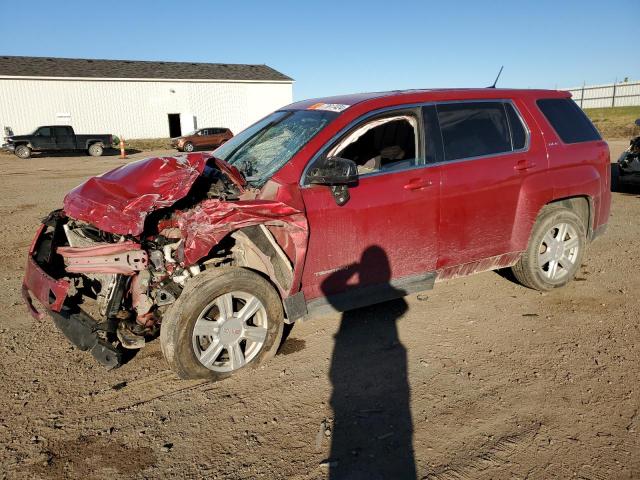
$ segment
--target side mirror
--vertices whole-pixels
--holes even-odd
[[[635,120],[635,125],[640,126],[640,118],[639,118]]]
[[[358,175],[357,166],[353,160],[338,157],[328,157],[320,166],[312,168],[307,175],[307,180],[310,184],[323,185],[329,186],[336,202],[340,206],[346,204],[349,199],[348,185],[356,184],[358,180]]]
[[[312,168],[307,175],[308,182],[312,184],[327,185],[347,185],[357,183],[358,177],[357,166],[353,160],[337,157],[328,157],[320,166]]]

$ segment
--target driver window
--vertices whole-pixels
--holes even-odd
[[[36,134],[38,136],[50,137],[52,136],[50,127],[43,127],[39,129],[38,130]]]
[[[356,163],[360,175],[383,171],[401,170],[416,165],[416,159],[418,130],[416,117],[409,114],[396,115],[379,118],[365,123],[349,134],[334,147],[330,151],[327,156],[333,156],[345,158],[352,160]]]

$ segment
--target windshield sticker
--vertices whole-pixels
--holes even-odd
[[[337,112],[341,112],[347,109],[351,105],[341,104],[333,104],[321,103],[317,103],[312,105],[307,108],[309,110],[321,110]]]

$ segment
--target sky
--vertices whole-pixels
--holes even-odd
[[[579,1],[547,0],[529,1],[410,1],[406,0],[334,1],[248,1],[240,0],[212,1],[116,0],[108,2],[80,1],[0,1],[0,13],[22,21],[0,21],[0,55],[12,55],[228,63],[266,64],[294,78],[294,100],[354,92],[415,88],[448,87],[483,87],[492,84],[501,65],[505,65],[498,87],[563,88],[640,78],[640,43],[637,38],[640,0]]]

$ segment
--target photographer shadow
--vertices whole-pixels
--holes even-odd
[[[387,255],[381,247],[371,246],[365,250],[360,261],[333,273],[321,284],[324,294],[335,309],[344,312],[336,335],[330,371],[333,390],[330,402],[334,415],[329,463],[329,479],[416,479],[416,472],[412,440],[413,428],[410,407],[410,390],[407,375],[407,353],[399,339],[396,323],[409,308],[403,297],[405,293],[390,285],[391,271]],[[386,302],[354,310],[345,311],[355,300],[356,304]],[[331,292],[341,292],[332,297]]]

